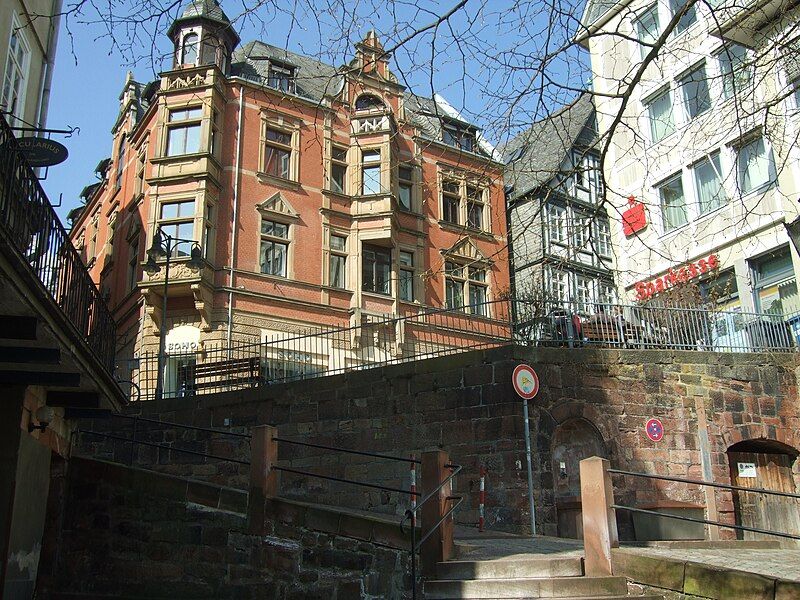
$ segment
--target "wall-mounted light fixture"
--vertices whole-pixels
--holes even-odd
[[[33,424],[33,420],[29,421],[28,428],[29,433],[30,433],[36,430],[44,431],[53,420],[55,412],[52,407],[50,407],[45,405],[38,408],[34,413],[35,419],[39,424]]]

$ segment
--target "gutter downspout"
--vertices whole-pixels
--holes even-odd
[[[46,124],[55,59],[56,46],[60,27],[62,0],[53,0],[50,24],[52,25],[48,29],[48,39],[46,49],[46,59],[44,63],[40,80],[40,95],[36,118],[34,121],[36,127],[44,128]]]
[[[236,166],[234,173],[233,198],[232,228],[231,249],[229,279],[229,291],[227,325],[227,357],[230,361],[232,354],[232,308],[234,288],[234,263],[236,255],[237,247],[239,191],[239,183],[241,167],[241,153],[243,121],[243,111],[244,107],[243,103],[244,89],[240,83],[239,90],[239,109],[237,129]]]

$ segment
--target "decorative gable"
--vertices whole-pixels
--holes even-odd
[[[444,256],[448,258],[453,258],[474,263],[476,262],[480,263],[489,264],[493,262],[484,255],[474,244],[468,237],[464,237],[449,248],[441,251]]]
[[[280,217],[284,219],[299,219],[299,214],[283,196],[280,192],[278,192],[255,207],[262,213],[268,215]]]

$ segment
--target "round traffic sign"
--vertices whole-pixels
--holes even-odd
[[[663,437],[664,433],[664,429],[663,425],[659,419],[655,418],[651,418],[646,425],[646,434],[649,439],[656,442],[660,441]]]
[[[528,365],[524,364],[520,364],[514,369],[512,379],[514,388],[519,396],[527,400],[534,398],[537,394],[539,390],[539,380],[537,375],[533,369]]]

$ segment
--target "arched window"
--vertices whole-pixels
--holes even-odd
[[[362,111],[382,109],[384,108],[384,104],[381,99],[373,95],[363,95],[356,99],[355,107],[356,111]]]
[[[194,33],[190,33],[184,37],[181,58],[181,64],[187,65],[190,64],[194,64],[197,62],[198,48],[198,35]]]

